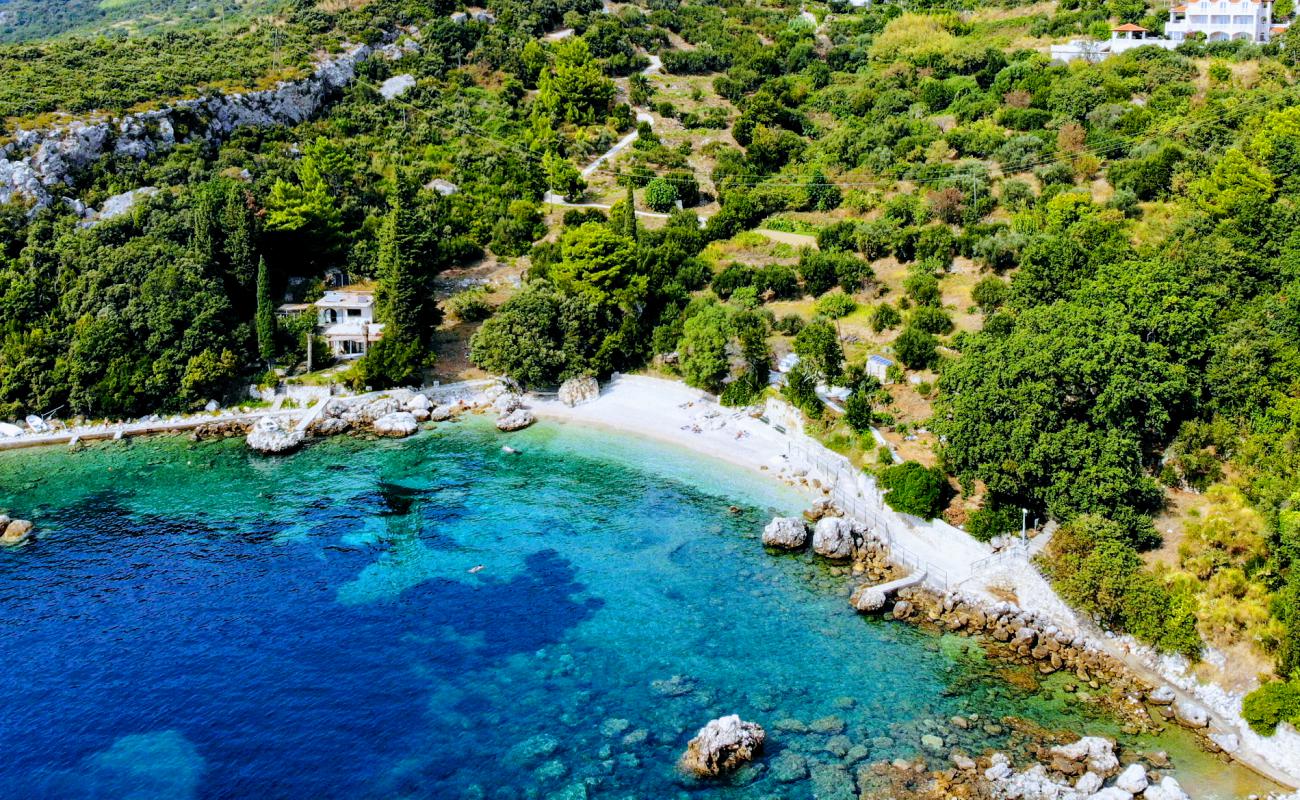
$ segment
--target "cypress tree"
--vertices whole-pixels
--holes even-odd
[[[256,326],[258,350],[261,358],[269,363],[274,355],[275,318],[270,294],[269,279],[265,259],[259,259],[256,281]]]
[[[621,226],[623,234],[634,241],[638,241],[638,234],[636,217],[635,212],[635,198],[633,185],[629,180],[627,188],[627,195],[625,208],[623,210],[623,217]]]
[[[256,278],[254,217],[245,190],[233,185],[227,193],[221,213],[221,224],[224,234],[222,247],[225,257],[229,284],[246,290]],[[237,292],[234,296],[241,296],[245,292]]]

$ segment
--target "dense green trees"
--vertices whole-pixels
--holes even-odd
[[[942,471],[935,468],[927,468],[913,460],[886,467],[879,472],[881,486],[887,490],[884,496],[885,501],[893,510],[927,519],[937,517],[943,507],[946,482]]]

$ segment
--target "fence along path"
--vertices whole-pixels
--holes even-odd
[[[963,531],[941,521],[914,520],[890,509],[883,503],[883,495],[873,479],[842,456],[801,434],[792,434],[787,449],[787,456],[792,465],[805,467],[828,488],[830,498],[843,513],[873,530],[889,546],[892,558],[913,571],[926,573],[924,583],[942,591],[949,591],[979,575],[981,566],[992,566],[1002,561],[1002,554],[993,554],[989,547],[976,541]]]

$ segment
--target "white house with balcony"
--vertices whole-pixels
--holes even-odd
[[[1255,43],[1267,43],[1286,29],[1285,25],[1275,25],[1272,20],[1272,3],[1253,0],[1196,0],[1196,2],[1171,6],[1169,19],[1165,26],[1165,37],[1154,36],[1144,27],[1129,23],[1112,28],[1110,40],[1076,40],[1050,47],[1053,60],[1067,63],[1077,60],[1096,62],[1115,54],[1150,45],[1171,51],[1189,39],[1198,38],[1208,41],[1249,41]]]
[[[1169,19],[1165,26],[1165,34],[1168,39],[1179,43],[1200,33],[1206,41],[1219,41],[1240,40],[1266,44],[1283,27],[1274,25],[1272,18],[1272,3],[1267,0],[1197,0],[1193,2],[1171,6]]]
[[[278,310],[281,314],[306,313],[310,311],[315,312],[318,333],[324,338],[332,354],[338,359],[354,359],[365,355],[372,344],[382,338],[384,324],[374,320],[374,289],[365,285],[352,285],[326,291],[315,303],[282,305]]]

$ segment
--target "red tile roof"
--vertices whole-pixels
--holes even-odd
[[[1133,23],[1126,23],[1126,24],[1113,28],[1112,31],[1121,32],[1146,32],[1149,30]]]

